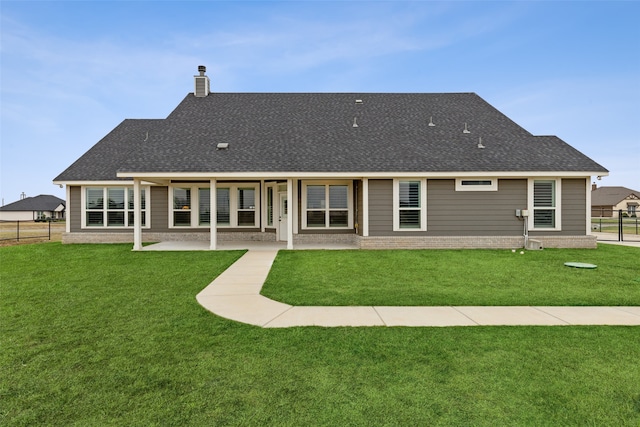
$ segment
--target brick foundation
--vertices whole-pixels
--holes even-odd
[[[113,233],[63,233],[62,238],[62,243],[133,243],[133,233],[121,233],[115,232]],[[210,236],[208,232],[198,232],[164,233],[142,232],[142,242],[181,241],[210,241]],[[247,232],[217,232],[217,241],[275,241],[275,233]]]
[[[294,236],[294,245],[299,244],[349,244],[362,249],[506,249],[523,248],[525,239],[521,236],[386,236],[364,237],[353,234],[298,234]],[[133,243],[133,233],[63,233],[62,243]],[[596,236],[535,236],[535,240],[540,243],[542,248],[586,248],[593,249],[597,247]],[[209,233],[143,233],[142,242],[179,241],[209,241]],[[218,232],[217,241],[248,241],[273,242],[276,238],[275,233],[245,232]]]

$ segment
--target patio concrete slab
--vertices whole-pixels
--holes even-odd
[[[409,326],[413,327],[430,326],[474,326],[478,324],[453,307],[422,307],[418,306],[408,307],[404,306],[400,307],[392,306],[376,306],[375,309],[382,319],[386,326]]]
[[[540,310],[562,319],[572,325],[640,325],[640,313],[634,313],[634,307],[590,307],[585,306],[581,307],[536,307]]]
[[[525,306],[459,306],[454,308],[479,325],[511,326],[520,325],[545,325],[549,326],[556,325],[567,325],[568,323],[557,317],[539,310],[533,307]]]
[[[307,306],[294,306],[265,325],[268,328],[277,328],[297,326],[319,326],[328,327],[351,326],[384,326],[384,323],[373,307],[364,306],[354,307],[319,306],[315,307]]]

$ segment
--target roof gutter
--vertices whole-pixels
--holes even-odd
[[[269,179],[322,178],[360,178],[365,177],[370,179],[381,178],[395,178],[414,177],[437,178],[484,177],[511,178],[540,177],[555,177],[560,176],[565,177],[608,176],[609,172],[595,171],[501,171],[484,172],[480,171],[426,172],[421,172],[117,172],[117,178],[135,178],[147,180],[188,179],[207,179],[211,178],[222,179],[232,178],[236,179],[243,178]]]

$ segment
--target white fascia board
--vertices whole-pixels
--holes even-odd
[[[209,179],[213,177],[218,179],[312,179],[361,178],[365,177],[370,179],[381,178],[448,178],[471,177],[517,178],[540,177],[573,177],[608,176],[608,173],[585,171],[574,172],[568,171],[526,171],[522,172],[506,171],[486,172],[472,171],[466,172],[454,171],[452,172],[165,172],[161,173],[145,172],[121,172],[116,175],[122,178],[137,178],[152,181],[162,181],[174,179]]]
[[[116,180],[94,181],[56,181],[52,182],[56,185],[77,186],[128,186],[133,185],[133,178],[130,180]],[[148,181],[141,181],[141,185],[151,186],[155,184],[166,185],[169,181],[159,183]]]

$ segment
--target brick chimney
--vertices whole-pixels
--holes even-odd
[[[194,96],[198,97],[206,97],[210,92],[210,82],[209,77],[205,75],[206,69],[205,65],[199,65],[198,68],[199,75],[194,76],[195,84]]]

